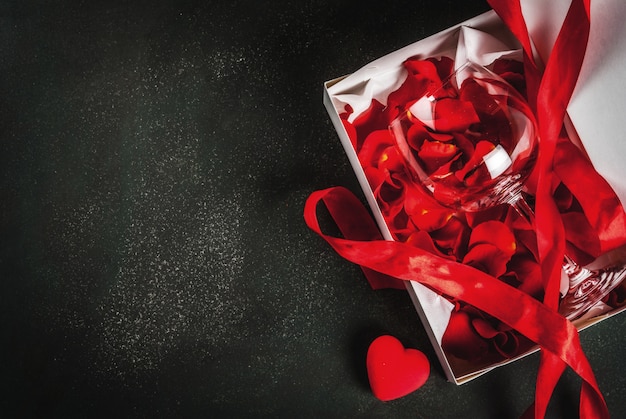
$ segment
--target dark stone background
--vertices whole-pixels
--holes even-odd
[[[382,55],[489,9],[484,1],[425,0],[388,2],[332,1],[6,1],[0,1],[0,285],[1,417],[444,417],[501,418],[518,417],[532,400],[538,358],[536,354],[463,386],[447,383],[408,296],[403,291],[370,291],[358,268],[344,261],[304,225],[301,209],[311,191],[339,184],[361,193],[322,103],[322,82],[350,72]],[[365,352],[372,339],[385,332],[395,335],[407,345],[424,351],[433,363],[431,378],[421,390],[393,402],[381,403],[370,394],[365,368]],[[582,341],[613,415],[619,416],[625,407],[624,316],[618,316],[582,333]],[[569,371],[564,377],[550,406],[550,417],[575,417],[580,380]]]

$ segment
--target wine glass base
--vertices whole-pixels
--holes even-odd
[[[620,265],[598,270],[590,270],[584,269],[583,278],[577,278],[576,284],[570,288],[567,294],[562,298],[559,308],[559,313],[570,320],[574,320],[580,317],[600,301],[621,283],[626,277],[626,265]]]

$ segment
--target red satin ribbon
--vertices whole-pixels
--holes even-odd
[[[610,208],[616,208],[609,216],[616,221],[607,229],[605,206],[591,199],[583,199],[587,195],[581,178],[564,169],[564,155],[577,160],[576,167],[590,172],[596,181],[601,178],[569,142],[559,144],[566,108],[578,78],[590,30],[590,0],[573,0],[543,73],[533,58],[531,42],[518,0],[489,0],[490,4],[518,39],[524,49],[528,96],[532,107],[536,110],[540,133],[540,152],[537,166],[536,219],[539,252],[542,263],[545,293],[544,305],[524,293],[474,268],[447,260],[407,244],[382,240],[370,216],[356,197],[343,188],[333,188],[313,193],[307,201],[304,215],[308,226],[320,235],[343,257],[361,266],[374,288],[389,287],[398,288],[398,281],[391,278],[417,281],[439,292],[466,302],[502,321],[538,344],[542,350],[534,403],[525,416],[543,417],[556,384],[568,365],[582,378],[580,417],[608,418],[608,410],[591,368],[580,344],[577,329],[556,312],[562,260],[565,246],[565,236],[562,221],[552,197],[554,180],[562,180],[579,200],[591,224],[598,230],[602,251],[622,243],[626,234],[626,215],[613,192],[605,181],[597,183],[611,202]],[[317,205],[322,200],[342,231],[345,239],[328,236],[322,232],[317,219]]]
[[[538,246],[542,264],[546,294],[544,302],[551,307],[557,307],[562,258],[564,251],[564,229],[554,202],[551,189],[556,147],[568,104],[576,84],[583,61],[590,30],[590,0],[573,0],[571,4],[543,73],[537,93],[536,109],[540,135],[540,152],[537,166],[538,178],[536,197],[536,219]],[[534,408],[534,417],[544,417],[552,392],[565,368],[564,363],[553,354],[543,350],[538,375]],[[527,29],[522,16],[519,1],[501,0],[490,0],[489,3],[508,26],[521,40],[528,63],[537,68],[536,63],[530,60],[532,53]],[[580,417],[608,417],[608,410],[593,374],[583,378],[580,401]],[[582,359],[586,356],[582,351],[576,353],[577,358]],[[526,414],[531,417],[531,409]],[[512,15],[511,9],[516,10]]]

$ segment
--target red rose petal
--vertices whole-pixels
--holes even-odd
[[[396,117],[405,109],[421,97],[437,83],[441,83],[440,82],[432,80],[422,75],[409,75],[398,89],[390,94],[387,99],[387,103],[390,114],[389,113],[390,120]]]
[[[383,170],[381,170],[375,167],[369,166],[364,166],[364,172],[367,179],[373,190],[377,190],[384,181],[387,177]]]
[[[405,189],[404,184],[396,179],[396,176],[385,173],[385,178],[376,189],[372,190],[381,209],[386,215],[391,220],[403,211],[403,203],[405,195]]]
[[[442,347],[445,352],[458,358],[471,361],[478,359],[485,355],[489,348],[489,343],[476,332],[472,325],[470,316],[465,312],[461,310],[452,312],[445,332],[442,338]]]
[[[469,174],[474,171],[480,166],[484,166],[483,157],[496,148],[495,147],[494,144],[488,141],[479,141],[476,145],[474,152],[464,166],[459,170],[455,172],[455,176],[461,181],[465,181]]]
[[[485,185],[493,179],[490,173],[485,165],[480,165],[464,177],[464,183],[468,186]]]
[[[415,233],[415,227],[413,226],[405,212],[401,210],[402,211],[395,212],[392,216],[388,217],[388,224],[391,231],[397,241],[406,241],[408,237]]]
[[[355,149],[359,152],[363,143],[369,134],[378,130],[387,130],[390,121],[388,113],[389,113],[389,109],[378,101],[373,99],[370,107],[356,118],[353,123],[354,128],[356,132],[356,140]]]
[[[493,72],[497,74],[511,85],[524,97],[526,97],[526,81],[524,75],[524,64],[520,61],[509,59],[497,59],[494,63],[493,68]]]
[[[406,185],[404,204],[405,210],[415,225],[419,230],[430,231],[439,229],[446,225],[453,215],[454,211],[441,205],[425,192],[422,188],[417,185]]]
[[[506,254],[499,248],[492,244],[485,243],[481,243],[470,248],[468,252],[463,259],[463,263],[487,273],[497,278],[503,275],[507,272],[507,265],[511,257],[511,255]]]
[[[415,123],[412,123],[407,130],[406,134],[407,142],[411,148],[415,150],[419,150],[424,142],[424,141],[429,140],[444,142],[448,142],[454,139],[453,135],[446,133],[439,133],[428,130],[426,128],[421,122],[415,120]]]
[[[474,79],[466,79],[459,90],[459,99],[464,102],[471,103],[475,112],[480,116],[492,115],[500,110],[501,106],[484,86],[484,85]],[[481,121],[481,118],[477,118],[476,123]]]
[[[391,207],[395,207],[399,210],[402,206],[402,202],[404,198],[404,188],[400,185],[395,184],[390,182],[386,180],[386,181],[381,184],[379,188],[375,193],[378,200],[382,202],[388,211]]]
[[[512,72],[520,75],[524,75],[524,63],[521,61],[510,59],[503,58],[499,58],[494,61],[492,71],[501,76],[502,74]]]
[[[435,131],[448,132],[456,131],[461,132],[466,131],[471,125],[480,122],[480,119],[475,111],[473,103],[468,101],[450,98],[444,98],[437,101],[434,109],[435,119]]]
[[[454,142],[460,150],[466,161],[474,154],[475,150],[475,143],[476,143],[475,139],[468,138],[468,136],[464,133],[453,133]]]
[[[412,57],[404,61],[403,66],[410,74],[414,75],[419,74],[431,80],[441,80],[440,76],[437,70],[437,67],[433,61],[420,59],[416,57]]]
[[[536,261],[530,253],[525,255],[515,255],[511,260],[509,267],[519,283],[518,288],[519,289],[532,296],[538,297],[542,295],[544,290],[543,285],[541,267]]]
[[[378,166],[379,168],[392,173],[396,173],[404,171],[405,165],[403,157],[400,154],[397,147],[393,146],[389,146],[383,150],[379,157],[378,162]]]
[[[510,257],[515,253],[517,247],[515,237],[507,225],[499,221],[492,220],[479,224],[474,228],[470,237],[470,248],[478,244],[489,244],[493,245]]]
[[[466,215],[467,220],[470,227],[474,228],[482,223],[487,221],[498,220],[504,219],[510,207],[509,205],[497,205],[484,210],[473,212],[468,212]],[[506,220],[504,224],[508,224]]]
[[[485,87],[475,80],[469,78],[463,84],[460,90],[460,99],[471,102],[473,105],[478,117],[476,125],[472,126],[472,130],[480,133],[482,137],[496,144],[501,144],[505,149],[510,151],[510,146],[512,142],[512,133],[511,124],[507,114],[506,103],[495,100]]]
[[[445,142],[433,141],[424,141],[418,153],[420,160],[424,163],[424,167],[429,174],[433,173],[443,165],[451,160],[458,152],[458,148],[453,144]]]
[[[486,320],[482,318],[476,318],[472,320],[472,325],[478,334],[482,337],[488,339],[492,339],[501,332],[492,326],[493,325]]]
[[[368,350],[366,363],[370,385],[374,396],[383,401],[390,401],[404,396],[420,388],[428,379],[430,372],[430,364],[427,358],[421,351],[414,349],[405,349],[401,342],[393,336],[383,335],[373,341]]]
[[[434,64],[437,70],[438,75],[441,80],[445,80],[450,77],[454,70],[454,60],[448,57],[443,56],[438,59],[433,57],[431,57],[426,60]]]
[[[378,162],[384,150],[394,144],[394,141],[389,130],[385,129],[386,130],[377,130],[367,135],[358,153],[359,160],[364,167],[370,167],[368,166],[378,167]]]
[[[520,346],[519,338],[513,331],[499,332],[493,339],[494,348],[505,358],[510,358],[517,354]]]
[[[432,238],[439,248],[451,255],[455,255],[456,256],[465,253],[466,245],[469,234],[469,230],[465,222],[461,221],[458,217],[451,217],[443,227],[430,233]]]
[[[412,221],[420,230],[430,232],[442,228],[451,219],[452,215],[449,209],[423,207],[419,211],[408,213]]]
[[[456,154],[451,160],[442,165],[436,170],[432,173],[431,173],[429,177],[434,180],[434,179],[443,180],[445,181],[446,178],[452,177],[454,168],[457,167],[461,157],[461,153]],[[456,178],[453,179],[454,183],[457,182]]]

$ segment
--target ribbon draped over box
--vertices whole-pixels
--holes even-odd
[[[305,204],[304,215],[307,225],[324,239],[344,258],[361,266],[374,289],[389,287],[403,288],[401,281],[416,281],[441,294],[466,303],[492,316],[537,344],[541,349],[541,360],[537,381],[535,402],[526,413],[526,417],[543,417],[555,386],[567,365],[581,377],[580,417],[609,418],[608,410],[590,365],[582,349],[576,327],[557,312],[561,282],[561,265],[566,245],[566,231],[554,197],[556,185],[562,182],[577,199],[588,222],[597,235],[598,252],[605,252],[626,243],[626,215],[618,198],[610,186],[598,173],[582,151],[570,142],[564,130],[567,106],[575,87],[582,64],[590,29],[590,0],[573,0],[545,65],[538,60],[533,48],[519,0],[489,0],[490,4],[518,41],[522,49],[511,49],[497,39],[470,28],[461,29],[457,44],[437,45],[437,54],[454,58],[456,63],[470,59],[481,64],[489,64],[503,57],[523,61],[528,101],[536,114],[540,135],[538,160],[532,183],[535,199],[537,251],[539,257],[544,292],[542,301],[482,271],[407,243],[385,240],[362,203],[346,188],[336,187],[312,193]],[[335,107],[350,109],[346,119],[346,129],[376,101],[385,106],[390,95],[402,85],[407,74],[402,65],[402,54],[397,54],[397,65],[390,71],[371,80],[368,75],[377,71],[376,62],[351,75],[347,89],[345,82],[332,95]],[[323,233],[317,218],[318,203],[324,203],[344,238],[330,236]]]

